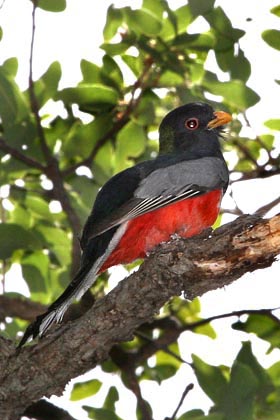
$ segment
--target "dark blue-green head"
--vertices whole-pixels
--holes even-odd
[[[198,102],[194,102],[179,107],[173,110],[165,116],[160,125],[159,130],[160,137],[159,138],[160,147],[159,154],[187,153],[193,158],[204,156],[214,156],[221,153],[220,148],[219,137],[223,131],[224,125],[231,121],[231,117],[228,113],[221,111],[215,111],[209,104]]]

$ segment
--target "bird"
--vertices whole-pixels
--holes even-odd
[[[144,161],[122,171],[108,180],[98,193],[91,212],[85,224],[80,241],[82,254],[80,268],[66,289],[49,307],[46,312],[38,316],[27,328],[18,346],[22,346],[31,338],[43,336],[52,324],[61,322],[65,312],[74,301],[80,299],[83,295],[94,283],[99,274],[111,267],[120,264],[126,264],[140,258],[144,258],[160,243],[169,241],[174,235],[186,238],[194,236],[213,225],[219,214],[221,199],[227,188],[229,181],[229,172],[221,150],[220,138],[224,137],[224,125],[230,122],[232,118],[230,114],[224,111],[215,111],[209,104],[202,102],[192,102],[180,106],[170,111],[163,119],[159,127],[159,152],[156,158]]]

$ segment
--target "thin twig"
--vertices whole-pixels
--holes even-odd
[[[34,47],[36,27],[36,20],[37,0],[33,1],[32,20],[32,30],[30,50],[29,65],[29,86],[28,90],[30,99],[31,109],[34,115],[36,123],[41,148],[44,155],[48,164],[52,163],[55,158],[53,156],[47,144],[44,131],[41,123],[41,119],[39,113],[39,105],[35,93],[33,77],[33,63]]]
[[[164,419],[166,420],[175,420],[178,412],[182,405],[186,397],[190,391],[194,388],[194,384],[193,383],[189,383],[191,384],[188,384],[183,393],[180,399],[179,403],[174,412],[172,416],[167,418]]]
[[[119,346],[115,346],[110,350],[110,355],[114,363],[118,366],[122,373],[125,377],[125,382],[127,387],[132,391],[135,396],[137,400],[137,409],[141,412],[143,420],[152,420],[149,406],[146,400],[142,397],[141,389],[139,383],[139,379],[136,373],[137,363],[134,354],[126,352]]]
[[[212,316],[189,324],[181,328],[181,332],[184,331],[193,330],[199,327],[209,323],[215,320],[227,318],[235,316],[239,317],[243,315],[253,315],[257,314],[266,316],[272,319],[280,325],[280,319],[277,318],[272,312],[280,309],[280,306],[275,308],[264,309],[252,310],[248,309],[235,311],[228,313],[217,315]]]
[[[260,216],[264,216],[267,213],[277,205],[280,204],[280,197],[278,197],[269,203],[265,205],[264,205],[256,210],[255,213],[256,214]]]

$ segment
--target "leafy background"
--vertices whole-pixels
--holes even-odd
[[[11,57],[2,62],[0,69],[1,163],[0,169],[1,199],[0,251],[3,296],[15,305],[17,298],[23,299],[19,278],[22,276],[28,288],[30,300],[24,300],[27,309],[35,301],[47,306],[62,291],[79,263],[79,247],[77,238],[99,188],[116,172],[157,154],[156,130],[163,115],[177,105],[194,100],[206,100],[216,108],[230,111],[235,116],[223,148],[231,170],[233,198],[228,195],[219,224],[238,216],[252,203],[250,194],[253,180],[262,192],[255,194],[254,209],[265,215],[274,213],[279,200],[279,110],[272,107],[260,117],[265,125],[251,126],[251,117],[265,93],[262,86],[253,90],[249,79],[254,70],[241,44],[246,31],[232,25],[230,17],[214,0],[190,0],[179,6],[174,2],[144,0],[140,7],[133,9],[122,1],[119,7],[109,6],[103,32],[102,61],[96,61],[92,55],[81,60],[79,80],[71,86],[62,81],[65,69],[58,60],[50,63],[38,77],[26,54],[24,60]],[[135,393],[132,409],[134,418],[143,418],[143,404],[147,410],[151,401],[154,418],[199,419],[207,418],[213,420],[257,419],[276,420],[280,415],[279,350],[279,312],[272,310],[271,299],[262,295],[263,304],[256,306],[251,290],[257,291],[254,278],[247,289],[244,284],[217,293],[214,301],[208,297],[190,302],[177,298],[164,308],[158,320],[140,330],[134,341],[118,347],[116,355],[88,376],[79,379],[70,393],[70,400],[82,404],[84,418],[109,419],[127,418],[127,400],[132,397],[125,387]],[[30,32],[33,3],[38,16],[37,27],[40,40],[40,20],[47,17],[50,21],[67,12],[65,0],[41,0],[32,2],[25,0]],[[13,338],[26,327],[30,315],[15,309],[13,313],[0,313],[2,332],[5,337]],[[279,29],[268,28],[258,35],[266,48],[268,57],[279,50]],[[115,269],[107,286],[108,275],[104,275],[93,291],[98,297],[115,283],[115,279],[128,271]],[[119,356],[128,357],[135,354],[135,362],[130,372],[118,365]],[[163,415],[158,403],[164,394],[169,401],[168,412]],[[245,204],[235,202],[235,192],[246,190]],[[78,31],[76,25],[65,35],[71,50],[72,34]],[[178,337],[167,339],[175,324],[180,326]],[[140,357],[151,342],[155,344],[154,351],[145,357]],[[276,5],[271,11],[279,25],[280,6]],[[209,315],[219,313],[224,320],[210,323]],[[233,348],[227,360],[223,355],[223,346]],[[142,395],[131,381],[131,377],[142,385]],[[200,22],[200,31],[189,30],[195,22]],[[261,290],[268,275],[261,271]],[[26,71],[25,86],[17,80]],[[278,98],[279,83],[278,79],[274,83],[275,94]],[[179,401],[185,390],[185,403],[179,408]],[[38,52],[35,35],[33,63]],[[266,301],[271,303],[266,311],[261,311]],[[171,400],[169,396],[175,385],[177,391]],[[232,310],[236,312],[234,318],[226,316]],[[150,394],[156,391],[156,403]],[[238,304],[231,302],[236,294]],[[199,393],[197,382],[205,394]],[[273,302],[277,307],[277,292]],[[207,357],[211,349],[215,356]],[[195,391],[191,391],[191,383],[195,384]],[[5,43],[5,29],[1,34]],[[211,311],[202,308],[208,304]]]

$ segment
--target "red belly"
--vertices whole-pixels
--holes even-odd
[[[129,263],[138,258],[144,258],[147,252],[151,251],[158,243],[169,241],[172,234],[177,234],[182,237],[190,237],[200,233],[204,229],[210,227],[215,221],[219,212],[222,193],[220,190],[216,190],[202,196],[181,201],[148,213],[131,220],[128,224],[126,231],[117,246],[108,258],[102,267],[100,272],[104,271],[108,268],[118,264],[124,264]]]

